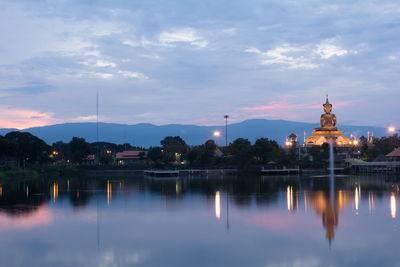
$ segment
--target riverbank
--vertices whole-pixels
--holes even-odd
[[[11,171],[6,171],[0,172],[0,183],[6,183],[15,180],[20,180],[18,181],[25,180],[31,180],[38,179],[40,175],[38,174],[40,173],[34,170],[13,170]]]

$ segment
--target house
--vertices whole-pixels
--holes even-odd
[[[400,161],[400,147],[396,149],[390,153],[386,155],[386,159],[387,157],[389,161]]]
[[[82,163],[82,164],[87,165],[95,165],[96,163],[96,159],[95,155],[91,154],[93,155],[87,155],[87,156],[83,158]]]
[[[132,150],[130,151],[117,152],[116,156],[117,164],[120,165],[139,164],[147,164],[148,162],[148,151]]]

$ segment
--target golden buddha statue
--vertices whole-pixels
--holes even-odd
[[[322,114],[320,118],[320,124],[321,128],[317,129],[321,131],[327,131],[325,130],[332,131],[337,131],[336,124],[336,117],[335,115],[331,113],[332,109],[332,105],[333,104],[329,103],[328,96],[327,94],[325,105],[324,103],[323,106],[325,114]]]
[[[333,139],[335,146],[352,146],[351,140],[343,135],[343,132],[338,130],[337,126],[337,120],[335,114],[331,113],[332,109],[332,104],[328,101],[328,94],[326,97],[326,101],[323,105],[324,111],[325,113],[321,115],[320,120],[320,128],[315,128],[310,137],[305,140],[305,146],[314,146],[318,145],[319,146],[325,143],[329,143]]]

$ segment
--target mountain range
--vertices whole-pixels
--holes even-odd
[[[217,144],[221,146],[225,145],[225,125],[219,126],[204,126],[175,124],[161,125],[159,126],[147,123],[143,123],[131,125],[111,123],[98,123],[99,135],[99,141],[111,142],[119,144],[128,143],[137,146],[147,147],[152,146],[159,146],[162,139],[167,136],[179,136],[185,140],[189,145],[196,145],[203,144],[209,139],[215,139],[213,133],[217,130],[221,132],[221,136],[217,138]],[[286,136],[292,133],[299,135],[299,140],[302,141],[304,137],[304,130],[306,133],[306,137],[310,136],[313,129],[320,126],[318,124],[279,120],[253,119],[236,123],[228,124],[228,141],[231,142],[237,138],[241,137],[246,138],[253,142],[258,138],[265,137],[276,141],[281,144],[284,143]],[[49,144],[58,141],[68,142],[75,136],[84,138],[89,142],[93,142],[97,141],[97,123],[68,123],[29,128],[19,131],[28,132],[42,139]],[[386,134],[386,129],[374,126],[347,126],[343,125],[338,128],[343,131],[346,136],[354,135],[358,137],[363,136],[367,136],[367,131],[373,132],[375,137],[380,137]],[[0,130],[0,135],[4,135],[11,131],[17,131],[17,129],[6,129],[4,128]]]

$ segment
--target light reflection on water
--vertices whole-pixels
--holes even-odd
[[[335,191],[330,191],[329,179],[304,177],[235,177],[160,179],[147,179],[142,177],[120,178],[42,179],[36,183],[28,182],[1,184],[0,205],[0,266],[132,266],[281,266],[366,265],[397,265],[397,256],[389,250],[399,245],[397,209],[398,179],[388,177],[348,177],[335,179]]]

